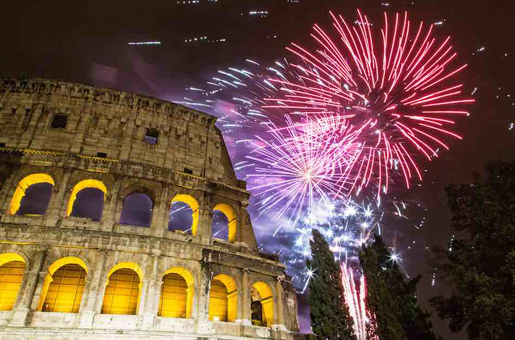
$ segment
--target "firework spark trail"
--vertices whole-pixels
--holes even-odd
[[[359,20],[349,24],[340,16],[331,13],[337,39],[315,24],[312,36],[320,47],[313,53],[294,43],[289,48],[298,61],[282,59],[267,67],[258,62],[248,59],[244,64],[223,69],[204,86],[190,88],[192,95],[203,95],[206,99],[197,101],[185,98],[187,105],[209,105],[219,118],[218,124],[226,134],[238,134],[237,144],[242,144],[243,148],[256,147],[245,163],[237,166],[249,180],[249,188],[258,199],[259,213],[272,212],[274,217],[289,216],[289,221],[298,221],[303,217],[302,210],[312,211],[316,204],[362,195],[360,201],[375,196],[377,207],[381,202],[381,195],[397,182],[398,175],[408,189],[415,179],[422,180],[422,171],[418,164],[419,155],[431,161],[443,149],[450,149],[444,137],[460,138],[459,134],[449,131],[456,117],[469,115],[462,105],[470,103],[473,99],[462,99],[461,92],[464,85],[451,82],[465,66],[451,66],[456,59],[449,38],[439,41],[432,37],[432,26],[412,25],[405,14],[397,14],[393,20],[384,14],[385,26],[375,33],[368,18],[358,11]]]
[[[327,193],[336,191],[340,186],[340,182],[348,180],[348,165],[356,159],[353,150],[358,149],[355,145],[356,135],[347,132],[347,138],[341,139],[339,132],[347,129],[345,118],[337,119],[330,117],[326,119],[308,120],[302,123],[294,124],[290,117],[286,117],[287,127],[279,128],[271,123],[269,133],[275,140],[267,141],[259,136],[255,138],[263,144],[246,157],[256,163],[255,173],[248,176],[257,177],[267,183],[254,185],[250,189],[258,190],[259,195],[266,197],[259,202],[261,211],[268,211],[280,203],[284,203],[275,216],[278,217],[290,209],[295,224],[302,215],[302,210],[307,209],[308,214],[313,210],[313,206],[318,203],[331,204]]]
[[[365,306],[366,290],[364,275],[361,275],[359,282],[359,292],[357,289],[352,269],[345,264],[341,265],[342,277],[342,281],[344,296],[344,301],[348,307],[349,313],[353,321],[354,332],[357,340],[367,340],[367,311]]]
[[[268,81],[280,89],[275,95],[262,98],[265,103],[262,108],[271,111],[278,110],[284,114],[301,116],[301,120],[313,115],[312,121],[330,116],[343,117],[354,130],[361,143],[361,148],[353,151],[355,158],[342,173],[343,181],[338,180],[338,189],[332,193],[337,198],[341,193],[349,196],[372,184],[376,186],[378,199],[382,192],[387,192],[392,173],[399,163],[407,189],[415,175],[421,180],[421,173],[412,154],[419,153],[429,160],[438,156],[436,147],[449,148],[439,135],[462,139],[459,135],[449,130],[448,126],[454,124],[453,115],[468,115],[467,110],[457,110],[456,106],[471,103],[475,100],[461,97],[463,84],[448,84],[466,65],[450,68],[458,53],[453,53],[449,37],[438,45],[432,35],[432,24],[425,30],[422,22],[413,30],[407,14],[402,15],[396,14],[394,24],[389,23],[387,14],[384,15],[384,26],[379,45],[375,40],[368,18],[358,10],[357,28],[348,23],[342,16],[331,15],[339,39],[335,40],[318,25],[314,25],[314,33],[310,34],[320,47],[315,53],[293,43],[287,49],[305,65],[289,63],[297,71],[270,77]],[[347,128],[339,134],[343,140],[351,129]],[[342,154],[333,154],[336,158]]]

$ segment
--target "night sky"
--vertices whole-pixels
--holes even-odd
[[[428,308],[427,299],[447,289],[437,279],[435,287],[431,286],[431,269],[428,265],[428,247],[446,244],[451,239],[450,216],[444,191],[446,184],[471,181],[471,171],[481,171],[485,162],[499,158],[514,160],[515,130],[511,125],[515,120],[515,93],[511,79],[514,75],[515,41],[512,36],[515,31],[515,3],[510,1],[386,1],[275,0],[263,1],[222,0],[158,1],[18,1],[2,1],[0,8],[0,33],[2,44],[0,55],[0,76],[40,77],[85,83],[143,94],[167,100],[183,101],[189,86],[199,86],[216,75],[217,70],[234,65],[242,65],[246,58],[268,63],[287,55],[284,49],[291,41],[309,45],[312,23],[329,26],[329,9],[354,19],[356,7],[362,9],[374,20],[385,11],[391,12],[408,10],[412,21],[435,22],[445,20],[435,31],[435,36],[441,38],[450,34],[461,63],[469,63],[469,68],[458,76],[470,92],[476,88],[474,96],[477,102],[471,110],[471,117],[459,121],[456,129],[465,139],[450,142],[451,150],[425,166],[424,182],[408,191],[401,188],[391,190],[386,200],[402,200],[410,205],[409,222],[390,223],[381,227],[388,243],[395,244],[403,259],[403,266],[411,277],[421,273],[423,277],[419,289],[419,297],[424,307]],[[276,252],[292,245],[293,239],[272,237],[277,222],[266,216],[257,218],[256,207],[251,205],[250,210],[259,244],[267,251]],[[238,131],[224,135],[234,165],[243,156],[234,141]],[[463,334],[451,334],[443,322],[435,321],[436,331],[446,339],[466,339]],[[309,328],[304,299],[301,295],[300,318],[304,332]],[[160,41],[161,45],[131,46],[127,43],[140,41]],[[250,11],[266,11],[265,15],[251,15]],[[248,173],[238,172],[239,177],[245,179]]]

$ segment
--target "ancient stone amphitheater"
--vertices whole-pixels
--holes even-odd
[[[215,117],[165,101],[124,92],[79,84],[38,79],[0,78],[0,339],[293,339],[298,331],[296,296],[282,265],[275,257],[260,253],[246,208],[249,198],[245,183],[236,178],[222,135],[215,125]],[[221,232],[214,234],[212,219],[217,214],[226,219]],[[188,212],[186,217],[173,225],[173,214],[181,209]]]

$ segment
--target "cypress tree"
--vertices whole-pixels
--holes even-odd
[[[367,296],[365,302],[368,310],[372,315],[371,325],[373,326],[369,331],[371,338],[375,338],[383,340],[408,340],[407,335],[400,322],[401,315],[399,306],[390,289],[382,273],[383,269],[380,264],[381,262],[380,257],[384,255],[380,248],[379,251],[372,246],[364,246],[360,254],[360,260],[367,285]]]
[[[432,330],[432,323],[430,319],[431,315],[420,308],[416,294],[417,285],[420,280],[420,276],[406,281],[405,276],[400,269],[398,263],[392,260],[391,255],[387,246],[379,235],[376,235],[373,243],[367,246],[373,249],[377,257],[377,263],[375,266],[375,273],[380,276],[385,283],[395,304],[398,308],[396,312],[398,320],[407,336],[408,340],[435,340],[437,339]]]
[[[335,260],[327,242],[319,231],[313,230],[313,239],[310,241],[312,260],[308,260],[307,265],[312,268],[315,272],[309,283],[308,301],[310,306],[311,325],[314,336],[319,340],[354,340],[355,338],[353,333],[352,320],[349,315],[348,309],[343,299],[341,277],[341,269],[339,263]]]

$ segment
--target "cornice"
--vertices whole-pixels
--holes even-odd
[[[79,154],[66,153],[55,151],[13,148],[0,147],[0,153],[20,153],[24,155],[42,155],[52,157],[59,157],[72,160],[80,160],[91,161],[95,163],[102,163],[111,166],[116,165],[122,167],[139,167],[143,169],[147,172],[159,173],[164,177],[171,177],[172,174],[186,179],[193,179],[215,186],[222,187],[229,190],[238,192],[250,196],[250,194],[247,190],[234,186],[218,181],[195,175],[181,172],[175,170],[157,166],[140,163],[129,161],[122,161],[114,159],[90,156]],[[83,169],[86,171],[99,172],[93,170]],[[107,173],[110,171],[101,171]]]

